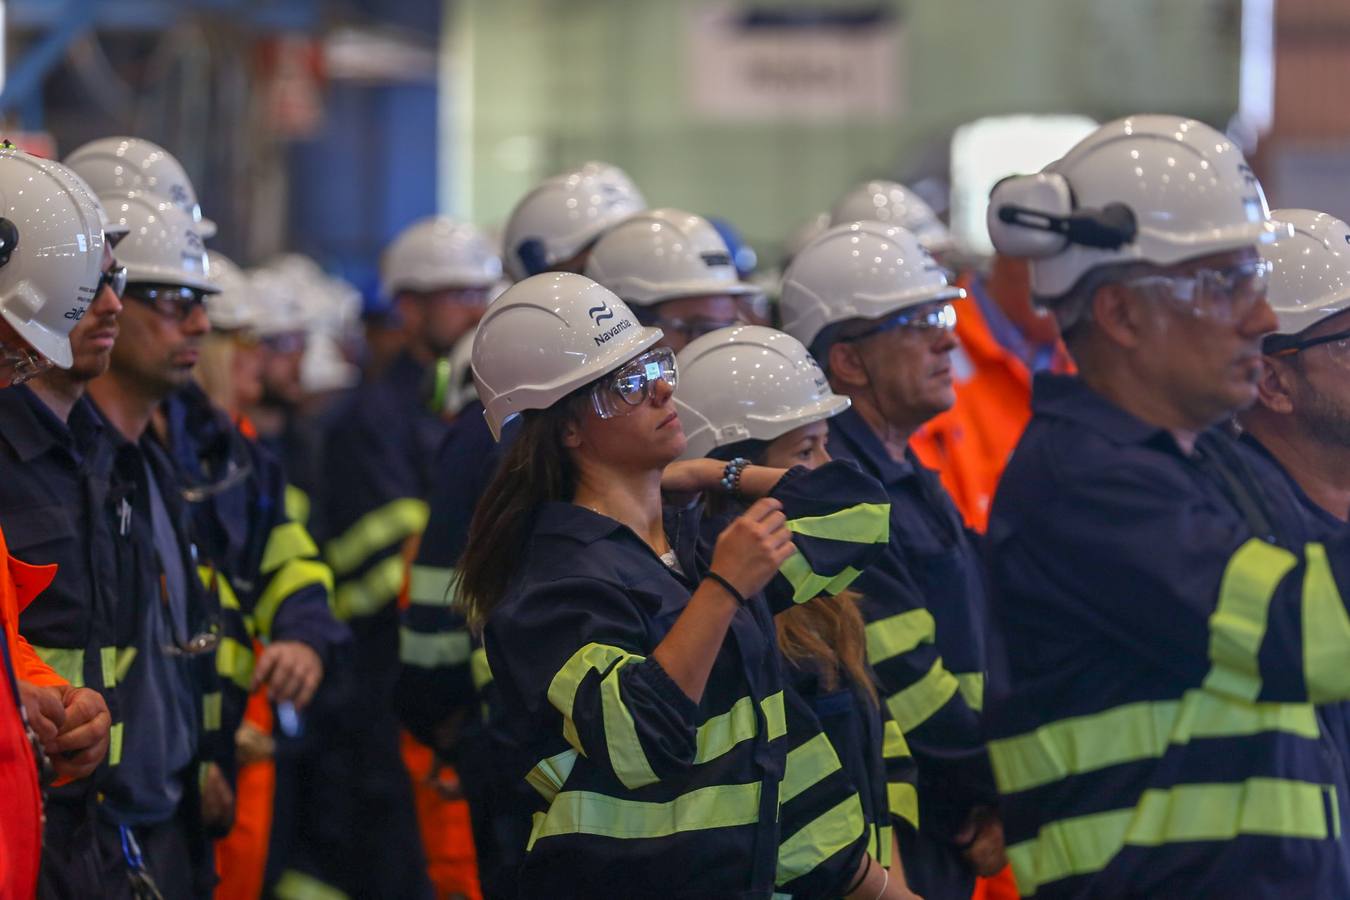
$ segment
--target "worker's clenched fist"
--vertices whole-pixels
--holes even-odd
[[[734,520],[720,535],[715,545],[711,567],[712,571],[726,579],[745,597],[760,591],[795,550],[780,501],[767,497],[757,501],[742,515]]]
[[[66,714],[61,689],[54,686],[38,686],[25,681],[19,681],[18,685],[22,705],[29,725],[44,745],[56,738],[64,724]]]
[[[271,699],[275,702],[290,702],[298,709],[302,709],[310,702],[323,679],[324,669],[318,653],[301,641],[274,641],[264,649],[255,667],[252,687],[267,686]]]
[[[105,700],[97,691],[87,688],[66,687],[61,694],[65,713],[64,722],[54,739],[44,742],[44,750],[50,758],[54,769],[60,778],[71,779],[84,778],[92,774],[108,752],[111,726],[111,716]]]

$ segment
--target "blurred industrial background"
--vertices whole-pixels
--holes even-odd
[[[775,259],[791,230],[862,178],[881,175],[914,185],[951,218],[972,252],[980,251],[980,204],[989,179],[1072,143],[1086,122],[1144,110],[1192,115],[1239,136],[1277,206],[1313,205],[1343,216],[1350,212],[1345,192],[1327,189],[1350,171],[1350,104],[1337,101],[1349,70],[1350,4],[1333,0],[877,0],[870,2],[711,0],[11,0],[3,4],[6,41],[0,111],[7,134],[32,150],[58,156],[99,135],[136,134],[163,144],[184,163],[220,233],[213,245],[247,264],[286,250],[300,250],[372,293],[378,252],[400,228],[437,211],[496,227],[522,193],[542,177],[587,159],[605,159],[628,170],[653,205],[674,205],[730,219],[766,261]],[[983,130],[961,129],[985,117],[1021,114],[1083,117],[994,123]]]

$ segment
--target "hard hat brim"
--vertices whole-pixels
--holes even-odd
[[[25,321],[7,310],[0,308],[0,313],[8,324],[38,353],[50,361],[55,366],[62,369],[69,369],[73,363],[73,353],[68,336],[57,335],[31,321]]]

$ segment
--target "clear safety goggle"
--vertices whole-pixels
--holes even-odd
[[[627,363],[616,371],[600,380],[591,390],[590,394],[593,408],[600,418],[612,418],[629,414],[649,398],[652,386],[657,380],[664,381],[673,389],[678,381],[675,354],[669,348],[657,348],[643,353]]]
[[[1127,281],[1131,287],[1155,292],[1188,311],[1192,316],[1226,322],[1243,321],[1266,295],[1271,269],[1269,261],[1257,259],[1245,262],[1223,269],[1203,268],[1184,274],[1161,274],[1141,276]]]
[[[1289,344],[1271,354],[1276,357],[1294,355],[1316,347],[1325,347],[1332,360],[1343,368],[1350,369],[1350,330],[1327,335],[1311,338]]]
[[[956,310],[951,303],[938,302],[905,309],[885,318],[870,328],[860,333],[841,338],[845,342],[855,342],[879,334],[899,329],[934,335],[951,331],[955,327],[957,320]]]

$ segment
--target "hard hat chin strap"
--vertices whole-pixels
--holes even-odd
[[[1011,204],[1002,205],[998,210],[999,220],[1007,224],[1061,235],[1072,245],[1114,250],[1133,241],[1139,232],[1133,210],[1121,203],[1111,203],[1100,209],[1080,209],[1063,216]]]

